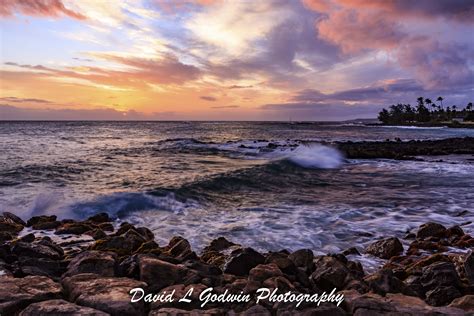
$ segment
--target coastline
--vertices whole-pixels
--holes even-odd
[[[373,241],[366,249],[351,248],[336,254],[316,255],[309,249],[261,253],[251,248],[236,244],[221,237],[214,240],[199,254],[193,251],[188,241],[182,237],[173,237],[167,245],[158,245],[154,240],[156,235],[145,227],[136,227],[126,222],[116,226],[106,213],[97,214],[84,221],[64,220],[58,221],[55,216],[40,216],[31,218],[26,222],[10,213],[4,213],[0,220],[0,267],[1,271],[0,315],[48,315],[54,311],[69,315],[217,315],[235,314],[246,315],[270,315],[276,313],[286,315],[369,315],[429,315],[434,314],[461,315],[474,312],[474,255],[471,250],[474,245],[474,239],[459,226],[447,228],[437,223],[427,223],[404,236],[410,246],[404,248],[400,240],[389,235],[382,239]],[[297,307],[294,303],[271,302],[250,300],[245,302],[208,302],[202,310],[198,295],[210,287],[215,293],[254,294],[261,288],[304,294],[316,294],[336,290],[345,297],[341,304],[325,303],[319,305],[305,301]],[[130,291],[135,288],[141,288],[148,293],[172,292],[181,298],[192,288],[191,302],[146,302],[142,300],[132,303]],[[384,260],[383,266],[374,273],[368,274],[357,259],[361,252]]]

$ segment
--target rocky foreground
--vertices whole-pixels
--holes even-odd
[[[55,216],[34,217],[25,222],[13,214],[5,213],[0,218],[0,315],[190,315],[448,315],[474,315],[474,238],[467,234],[458,226],[447,228],[435,223],[425,223],[415,232],[409,232],[405,238],[409,246],[404,248],[399,238],[389,237],[375,241],[363,252],[386,260],[384,266],[374,273],[366,274],[357,259],[360,255],[359,250],[352,248],[341,253],[316,256],[308,249],[263,253],[233,243],[223,238],[214,239],[199,255],[192,250],[188,241],[181,237],[173,237],[168,245],[160,246],[154,240],[154,234],[146,227],[135,227],[125,222],[115,228],[107,214],[101,213],[81,222],[70,220],[58,221]],[[303,304],[297,309],[293,303],[209,303],[204,311],[196,300],[189,304],[179,303],[143,302],[131,303],[130,289],[142,288],[151,293],[176,290],[177,295],[184,295],[192,286],[195,290],[192,297],[197,297],[202,290],[212,286],[215,292],[252,293],[261,287],[278,288],[280,292],[316,293],[336,289],[345,295],[344,301],[339,307],[331,303],[325,303],[319,306],[309,303]]]
[[[397,159],[413,159],[417,156],[435,156],[455,154],[474,154],[474,138],[470,137],[453,138],[438,140],[419,140],[403,141],[399,140],[391,141],[390,140],[377,142],[366,141],[360,142],[339,142],[335,144],[345,155],[348,159],[370,159],[374,158]]]

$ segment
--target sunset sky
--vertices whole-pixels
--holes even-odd
[[[0,0],[0,119],[43,119],[264,120],[340,120],[356,118],[374,118],[381,107],[398,102],[413,102],[421,95],[435,99],[440,95],[445,98],[445,105],[464,106],[474,100],[474,0],[313,0],[217,1],[207,0],[185,1],[132,0],[128,1],[93,0]]]

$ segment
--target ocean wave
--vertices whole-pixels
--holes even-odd
[[[290,155],[287,159],[292,162],[300,166],[305,168],[320,169],[332,169],[340,167],[342,164],[344,159],[342,153],[336,149],[328,146],[318,145],[314,144],[309,146],[300,146],[294,151]]]

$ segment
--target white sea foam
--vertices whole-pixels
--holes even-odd
[[[315,144],[308,146],[299,146],[296,150],[292,152],[287,159],[298,165],[305,168],[326,169],[330,169],[337,168],[341,166],[343,161],[343,155],[336,149],[331,147],[320,145]]]

